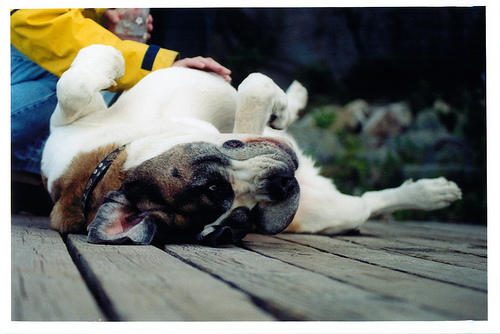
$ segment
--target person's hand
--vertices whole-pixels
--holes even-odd
[[[211,58],[207,58],[199,56],[194,58],[185,58],[177,61],[172,64],[173,67],[177,66],[180,67],[184,67],[196,69],[215,73],[223,77],[225,81],[229,82],[232,80],[230,76],[231,72],[230,70],[221,65]]]
[[[116,26],[120,20],[121,19],[117,9],[108,9],[104,12],[103,17],[103,26],[112,32],[115,33],[115,30]],[[147,39],[148,41],[151,37],[150,33],[153,29],[153,18],[151,14],[149,14],[147,20],[147,32],[148,30]],[[125,9],[128,10],[133,11],[132,7],[129,9]]]
[[[103,26],[112,32],[114,32],[116,26],[120,19],[116,9],[107,9],[104,13],[102,18],[103,22]]]

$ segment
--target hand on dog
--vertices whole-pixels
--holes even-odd
[[[221,65],[217,62],[211,58],[207,57],[207,58],[199,56],[194,58],[185,58],[177,61],[172,64],[172,66],[184,67],[196,69],[215,73],[223,77],[225,81],[230,82],[232,80],[230,76],[231,72],[230,70]]]

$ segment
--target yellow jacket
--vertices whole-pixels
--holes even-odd
[[[122,90],[130,88],[152,71],[163,68],[170,67],[179,56],[177,52],[128,40],[122,40],[99,24],[105,9],[21,9],[11,11],[11,44],[30,59],[46,70],[60,77],[69,67],[79,50],[92,44],[103,44],[112,46],[121,51],[124,57],[126,66],[125,75],[117,81],[117,86],[109,89],[113,91]]]

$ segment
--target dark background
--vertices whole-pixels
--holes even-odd
[[[233,71],[233,85],[237,86],[249,73],[257,71],[268,75],[284,89],[296,78],[309,90],[310,102],[302,117],[312,117],[316,122],[317,132],[326,131],[340,144],[340,150],[325,158],[318,155],[326,176],[332,177],[340,190],[349,194],[359,194],[365,191],[398,186],[408,177],[436,177],[436,173],[456,182],[463,190],[464,198],[447,209],[431,212],[404,212],[393,215],[397,219],[419,219],[464,222],[486,224],[486,46],[485,7],[445,7],[399,8],[270,8],[150,9],[154,19],[154,29],[150,43],[181,52],[181,58],[200,55],[212,57]],[[324,106],[343,105],[356,99],[362,99],[374,107],[402,101],[408,105],[419,128],[413,125],[402,132],[382,139],[391,152],[389,157],[374,167],[367,155],[366,138],[358,131],[334,131],[323,125],[325,119],[335,119]],[[413,131],[421,130],[421,124],[429,124],[432,138],[432,127],[445,133],[445,139],[427,140],[425,145],[417,141],[405,144],[401,138],[412,138]],[[445,114],[434,107],[437,100],[445,102],[449,109]]]
[[[152,9],[155,27],[150,43],[181,52],[181,57],[211,56],[233,70],[233,77],[235,86],[251,72],[260,71],[270,75],[280,85],[287,86],[295,78],[307,84],[312,94],[326,95],[340,101],[348,101],[359,96],[372,99],[389,98],[393,99],[420,89],[442,90],[452,94],[464,86],[473,89],[484,86],[481,75],[485,73],[485,7],[433,7],[418,8],[295,8],[233,9]]]

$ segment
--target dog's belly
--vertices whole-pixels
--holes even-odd
[[[125,92],[119,100],[109,110],[110,118],[119,122],[124,115],[129,119],[134,119],[139,122],[146,123],[162,119],[167,120],[180,117],[199,119],[213,124],[220,132],[227,133],[233,130],[236,107],[236,91],[233,87],[218,76],[202,71],[183,68],[168,68],[153,72],[147,76],[129,91]]]

